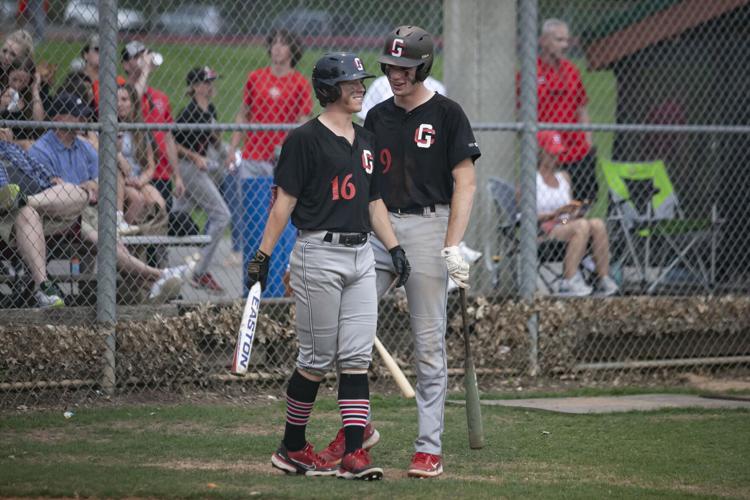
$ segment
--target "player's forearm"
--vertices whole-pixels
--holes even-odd
[[[271,255],[280,237],[288,222],[297,200],[283,191],[282,189],[277,187],[277,197],[270,211],[259,249],[267,255]]]
[[[586,125],[591,124],[590,116],[586,105],[583,105],[578,108],[578,119],[579,123]],[[589,131],[584,132],[586,140],[589,144],[593,144],[593,132]]]
[[[232,150],[236,150],[241,140],[242,136],[242,131],[234,131],[231,136],[230,141],[230,147]],[[240,110],[235,117],[235,124],[241,125],[247,122],[246,118],[247,116],[247,109],[244,105]]]
[[[191,150],[179,144],[175,141],[178,157],[182,157],[194,162],[196,161],[196,156],[200,156],[198,154]]]
[[[165,139],[167,158],[172,167],[173,173],[174,178],[181,178],[178,159],[177,146],[173,136],[170,131],[165,135]]]
[[[473,163],[471,159],[467,159],[454,168],[453,174],[454,180],[454,190],[451,201],[449,221],[446,234],[444,247],[457,246],[463,238],[468,225],[473,204],[473,200],[476,189],[476,180]]]
[[[369,203],[369,207],[370,221],[374,232],[387,249],[390,249],[398,245],[398,241],[391,225],[387,210],[381,198]]]

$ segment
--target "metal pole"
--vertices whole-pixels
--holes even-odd
[[[536,205],[537,125],[537,85],[536,81],[537,63],[537,30],[538,0],[521,0],[520,9],[520,31],[521,99],[520,118],[523,126],[521,134],[521,164],[520,173],[521,201],[520,205],[521,213],[520,243],[521,259],[521,299],[529,303],[533,300],[537,279],[537,228]],[[528,324],[530,347],[530,371],[533,376],[538,370],[538,318],[532,317]]]
[[[99,116],[101,131],[99,139],[99,181],[98,226],[97,281],[97,322],[106,333],[102,389],[109,394],[113,394],[116,386],[115,364],[116,360],[116,248],[116,200],[117,188],[116,153],[117,116],[116,103],[116,66],[117,40],[116,21],[117,0],[100,0],[100,89]]]

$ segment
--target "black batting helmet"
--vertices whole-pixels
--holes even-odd
[[[433,43],[431,34],[418,26],[399,26],[386,36],[383,52],[378,59],[381,64],[381,70],[385,73],[386,65],[411,68],[416,67],[416,79],[423,82],[430,73],[433,61]]]
[[[362,62],[355,53],[339,52],[337,53],[328,53],[321,57],[316,63],[313,69],[312,76],[312,81],[316,96],[322,107],[337,100],[341,95],[340,87],[337,84],[341,82],[359,80],[367,78],[372,78],[375,76],[366,72]]]

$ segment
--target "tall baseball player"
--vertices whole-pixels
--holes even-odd
[[[360,109],[365,92],[364,79],[373,77],[364,68],[360,59],[352,53],[330,53],[318,60],[312,72],[313,89],[324,111],[318,116],[291,132],[285,142],[275,172],[276,198],[268,218],[261,244],[247,268],[250,286],[259,281],[265,287],[271,253],[290,217],[299,231],[290,261],[292,287],[296,302],[299,349],[296,368],[288,382],[285,436],[271,459],[273,466],[287,472],[309,475],[336,475],[343,478],[373,480],[382,478],[383,469],[372,464],[369,454],[363,447],[364,430],[369,412],[369,390],[367,374],[376,330],[377,304],[375,263],[372,247],[367,243],[372,229],[388,250],[393,268],[401,283],[406,283],[409,273],[409,263],[393,232],[385,205],[380,197],[374,163],[373,134],[352,123],[352,114]],[[338,397],[345,438],[344,456],[339,465],[320,457],[306,439],[305,432],[322,377],[335,366],[340,371]]]
[[[445,341],[448,276],[460,287],[468,288],[469,264],[464,261],[457,246],[463,237],[468,224],[475,190],[474,162],[480,155],[469,121],[458,103],[425,88],[423,82],[430,72],[433,60],[433,42],[430,34],[417,26],[400,26],[388,35],[379,62],[395,96],[371,108],[367,115],[364,128],[375,133],[377,163],[382,175],[380,179],[381,194],[399,241],[410,257],[413,272],[406,286],[415,349],[417,380],[418,433],[408,475],[412,477],[433,477],[442,473],[441,436],[444,426],[444,407],[447,385],[447,370]],[[393,278],[394,269],[388,260],[382,240],[372,239],[376,260],[378,294],[384,293]]]

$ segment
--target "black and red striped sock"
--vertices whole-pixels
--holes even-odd
[[[283,441],[287,450],[292,451],[298,451],[305,447],[306,442],[305,429],[310,417],[317,394],[320,383],[308,379],[304,377],[295,369],[289,381],[287,392],[287,403],[285,431]]]
[[[363,443],[364,430],[367,423],[370,405],[369,396],[369,386],[367,374],[341,374],[338,391],[338,401],[344,429],[346,448],[344,453],[350,453],[362,447]]]

